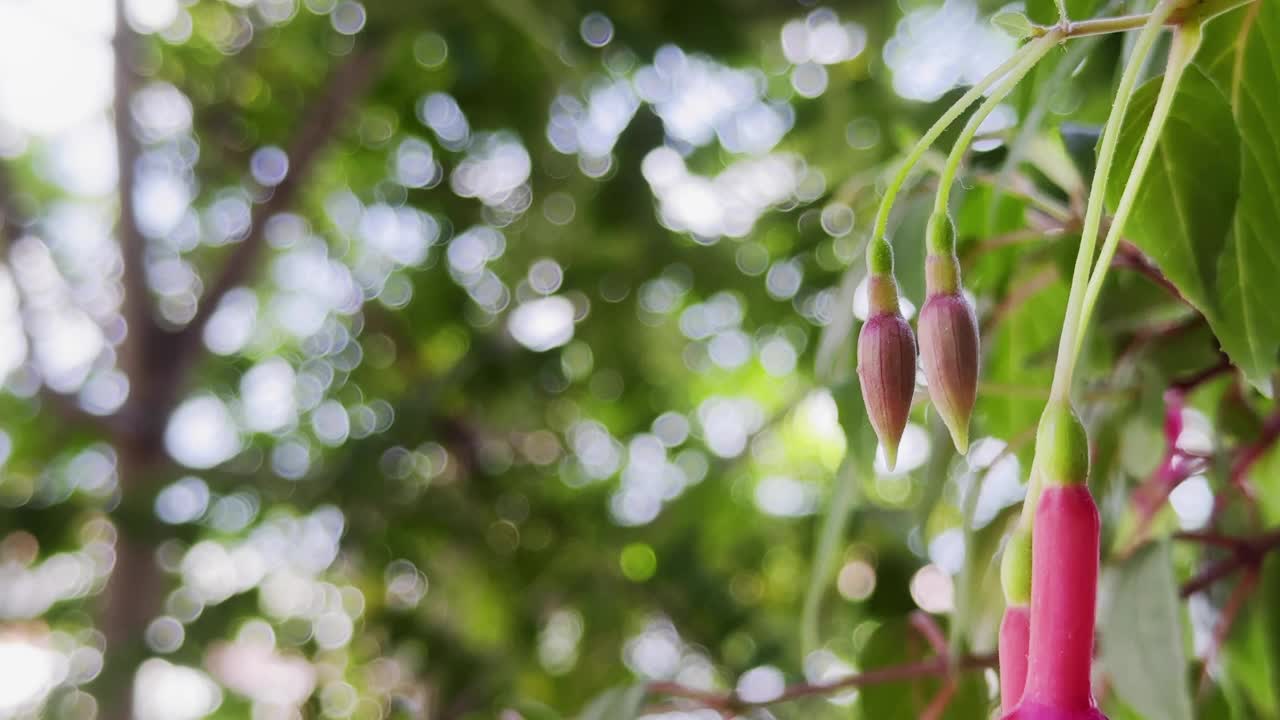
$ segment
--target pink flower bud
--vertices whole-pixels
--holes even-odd
[[[1030,615],[1029,661],[1023,696],[1018,708],[1004,716],[1004,720],[1106,720],[1096,707],[1090,688],[1090,670],[1092,661],[1099,554],[1099,517],[1097,508],[1085,484],[1050,485],[1044,489],[1037,506],[1034,528],[1032,593]]]
[[[972,307],[961,293],[932,294],[922,309],[919,320],[920,350],[930,396],[939,414],[948,428],[957,449],[962,453],[967,452],[970,418],[975,402],[978,378],[979,338],[976,318]]]
[[[916,342],[910,326],[897,311],[883,311],[872,315],[862,327],[858,341],[858,369],[864,402],[872,425],[884,449],[887,464],[891,470],[896,464],[896,452],[907,422],[915,386],[916,356]]]
[[[1006,608],[999,631],[999,668],[1001,699],[1001,711],[1006,714],[1015,708],[1022,696],[1027,672],[1029,639],[1029,608],[1024,605],[1013,605]]]
[[[1096,708],[1089,708],[1082,710],[1068,710],[1038,703],[1024,702],[1011,713],[1005,714],[1001,720],[1109,720]]]

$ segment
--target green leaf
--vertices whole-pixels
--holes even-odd
[[[1272,555],[1267,558],[1263,566],[1261,581],[1254,595],[1242,606],[1222,651],[1223,671],[1221,675],[1221,686],[1234,718],[1262,719],[1273,720],[1280,715],[1276,693],[1277,663],[1280,659],[1280,640],[1275,633],[1279,630],[1276,607],[1280,594],[1280,557]],[[1218,603],[1226,602],[1227,594],[1234,588],[1224,587],[1219,589]]]
[[[1190,720],[1194,718],[1187,678],[1187,662],[1184,651],[1180,605],[1167,543],[1146,546],[1106,575],[1105,581],[1107,604],[1101,612],[1101,660],[1116,693],[1141,716],[1166,720]]]
[[[1258,509],[1264,520],[1272,526],[1280,522],[1280,446],[1273,446],[1253,464],[1247,478],[1260,490],[1259,494]]]
[[[647,693],[647,687],[643,683],[627,687],[610,689],[592,700],[576,720],[633,720],[639,716],[642,707]]]
[[[1218,263],[1228,239],[1240,183],[1239,142],[1227,98],[1203,72],[1192,65],[1184,74],[1151,162],[1143,178],[1125,234],[1150,256],[1186,299],[1208,316],[1217,314]],[[1107,202],[1113,209],[1121,197],[1152,112],[1161,81],[1158,77],[1139,87],[1125,120],[1107,190]]]
[[[1266,2],[1256,4],[1256,16],[1251,23],[1243,22],[1239,42],[1244,43],[1239,72],[1232,95],[1236,99],[1235,118],[1241,141],[1240,193],[1232,236],[1218,266],[1217,280],[1220,296],[1221,315],[1209,320],[1228,355],[1254,385],[1268,395],[1272,391],[1270,377],[1280,353],[1280,313],[1274,312],[1278,298],[1276,280],[1280,275],[1280,245],[1276,242],[1280,225],[1280,150],[1275,143],[1280,134],[1280,52],[1280,7]]]
[[[1014,38],[1022,39],[1032,36],[1033,26],[1030,20],[1024,13],[1013,10],[1006,10],[996,14],[992,19],[993,24]]]
[[[1196,55],[1195,64],[1199,67],[1230,97],[1234,97],[1235,77],[1239,53],[1243,48],[1239,41],[1242,33],[1247,34],[1254,19],[1255,9],[1251,6],[1245,6],[1232,11],[1207,23],[1203,29],[1201,46]]]
[[[1021,298],[1002,310],[999,316],[991,321],[983,341],[989,349],[984,360],[982,379],[988,385],[979,395],[975,408],[977,432],[1011,442],[1034,429],[1045,405],[1053,372],[1053,365],[1069,288],[1051,266],[1020,267],[1014,286],[1009,289],[1008,295]],[[1024,468],[1029,467],[1034,443],[1024,442],[1018,456]]]
[[[867,685],[858,692],[863,718],[919,718],[934,699],[941,688],[940,678],[935,677],[921,677],[894,683],[878,683]],[[932,655],[931,648],[905,618],[896,617],[887,620],[876,629],[859,655],[859,666],[866,671],[920,661]],[[952,720],[968,720],[987,717],[990,705],[982,676],[977,673],[966,673],[959,678],[959,685],[947,706],[944,717]]]

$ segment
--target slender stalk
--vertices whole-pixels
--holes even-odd
[[[1008,145],[1008,151],[996,176],[1001,185],[1007,184],[1010,178],[1023,159],[1033,139],[1039,136],[1042,123],[1049,110],[1049,105],[1054,93],[1039,93],[1022,122],[1015,137]],[[1089,53],[1093,52],[1100,40],[1100,36],[1090,36],[1076,42],[1057,64],[1047,79],[1047,88],[1058,88],[1066,84],[1074,71],[1078,69]],[[1121,0],[1109,0],[1101,15],[1110,16],[1121,4]],[[993,223],[999,206],[999,202],[990,202],[988,206],[988,224]],[[1063,187],[1073,196],[1083,192],[1083,179],[1079,187]],[[1069,212],[1063,217],[1054,216],[1065,224],[1073,217]]]
[[[1082,332],[1080,316],[1104,208],[1104,196],[1122,125],[1142,67],[1151,51],[1164,23],[1174,9],[1174,0],[1162,0],[1149,16],[1137,40],[1132,54],[1121,78],[1112,109],[1103,133],[1097,166],[1090,191],[1062,334],[1050,397],[1050,403],[1067,404],[1077,357],[1074,351],[1078,337]],[[1033,488],[1029,488],[1028,500],[1034,500]]]
[[[1017,51],[1008,59],[966,92],[931,126],[910,151],[897,172],[891,180],[880,203],[873,232],[867,248],[868,271],[874,275],[884,275],[891,271],[891,253],[886,236],[887,225],[894,201],[914,166],[944,131],[994,84],[1001,78],[1020,65],[1027,54],[1035,50],[1029,42]]]
[[[819,648],[819,624],[822,601],[830,579],[835,572],[836,562],[850,511],[858,496],[856,461],[851,455],[845,461],[835,479],[835,487],[825,516],[819,529],[818,544],[808,585],[803,601],[801,616],[801,645],[805,655]]]
[[[1031,37],[1041,37],[1056,29],[1065,29],[1065,38],[1074,38],[1117,33],[1140,28],[1145,26],[1153,13],[1091,19],[1080,21],[1069,21],[1063,13],[1060,23],[1052,26],[1032,25]],[[1168,25],[1179,25],[1192,22],[1201,23],[1239,7],[1258,1],[1259,0],[1183,0],[1162,22]]]
[[[969,557],[975,553],[966,553],[956,584],[959,589],[949,635],[948,653],[953,657],[959,657],[972,620],[974,600],[974,578],[979,572],[977,565],[984,559]],[[965,493],[962,505],[962,529],[964,548],[973,548],[975,534],[974,519],[981,490],[991,470],[999,459],[990,464],[981,474],[973,474]],[[1001,457],[1008,451],[1007,447]]]
[[[1093,269],[1085,294],[1079,320],[1080,327],[1071,353],[1078,357],[1083,343],[1084,331],[1088,324],[1140,189],[1145,175],[1169,115],[1178,86],[1186,68],[1191,62],[1200,44],[1202,34],[1199,24],[1189,24],[1181,27],[1175,35],[1164,76],[1150,122],[1145,133],[1108,231],[1098,260]]]
[[[940,175],[934,210],[926,236],[929,254],[942,255],[953,255],[955,239],[953,233],[941,231],[937,223],[946,216],[951,188],[967,150],[982,123],[1013,90],[1017,85],[1062,38],[1065,32],[1056,28],[1024,46],[1021,61],[1009,71],[970,118],[957,139]]]
[[[1145,26],[1152,14],[1136,14],[1124,16],[1097,18],[1069,23],[1066,36],[1072,38],[1116,33],[1140,28]],[[1046,35],[1053,31],[1061,29],[1061,25],[1053,26],[1034,26],[1032,30],[1033,37],[1038,37]]]

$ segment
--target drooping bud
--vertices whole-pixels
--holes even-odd
[[[1005,600],[1008,605],[1028,605],[1030,600],[1032,577],[1032,535],[1029,529],[1020,528],[1014,531],[1004,549],[1001,564],[1001,579]]]
[[[1088,438],[1084,426],[1068,404],[1052,403],[1044,411],[1038,427],[1035,453],[1037,466],[1041,469],[1047,487],[1057,485],[1061,486],[1083,484],[1087,481],[1090,464],[1090,458]]]
[[[1006,603],[1006,609],[999,632],[999,666],[1002,712],[1010,712],[1021,699],[1027,673],[1029,644],[1029,610],[1032,580],[1032,534],[1029,528],[1019,524],[1005,545],[1001,562],[1001,581]]]
[[[1097,709],[1091,692],[1090,679],[1096,611],[1099,547],[1099,514],[1085,483],[1050,485],[1044,489],[1038,504],[1034,526],[1032,598],[1030,609],[1029,659],[1023,696],[1017,708],[1004,716],[1006,720],[1106,720]]]
[[[1029,608],[1025,605],[1011,605],[1006,608],[999,631],[999,645],[998,652],[1001,701],[1001,711],[1006,714],[1014,709],[1022,698],[1027,673],[1030,626],[1029,621]]]
[[[870,315],[861,330],[858,341],[858,372],[864,401],[870,421],[884,450],[887,464],[891,470],[896,464],[897,449],[908,419],[915,386],[916,356],[916,342],[911,328],[898,309],[897,290],[891,277],[873,276],[869,279]]]
[[[926,268],[929,287],[929,296],[919,316],[920,350],[931,399],[948,429],[958,452],[967,453],[970,419],[976,398],[979,358],[979,336],[977,322],[973,308],[958,288],[958,269],[955,258],[950,256],[929,256]]]

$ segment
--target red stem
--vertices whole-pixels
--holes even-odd
[[[1156,265],[1149,260],[1136,246],[1126,241],[1121,243],[1112,263],[1112,267],[1132,269],[1167,291],[1175,297],[1185,303],[1185,299],[1173,283],[1166,278]]]
[[[1209,678],[1210,669],[1221,649],[1240,610],[1244,603],[1256,588],[1260,577],[1260,570],[1255,565],[1245,576],[1230,596],[1224,609],[1219,623],[1215,630],[1211,646],[1205,656],[1200,680],[1201,694],[1206,689]]]
[[[940,720],[945,712],[957,689],[957,684],[954,678],[948,677],[943,686],[930,704],[920,715],[920,720]]]
[[[1171,389],[1178,390],[1184,394],[1188,394],[1201,385],[1221,375],[1228,373],[1234,367],[1225,353],[1220,353],[1218,363],[1197,373],[1177,381],[1171,384]]]
[[[1183,598],[1189,597],[1243,567],[1257,568],[1267,553],[1280,547],[1280,529],[1275,529],[1259,535],[1234,538],[1213,533],[1181,533],[1175,536],[1177,539],[1197,541],[1231,549],[1231,554],[1212,564],[1183,585],[1180,593]]]
[[[936,655],[945,656],[948,652],[948,644],[944,633],[932,616],[922,611],[915,611],[910,614],[909,622],[930,645]]]
[[[1280,437],[1280,411],[1267,418],[1263,426],[1262,431],[1258,439],[1241,450],[1232,468],[1231,475],[1233,484],[1244,489],[1247,485],[1247,475],[1252,467],[1271,447]]]

